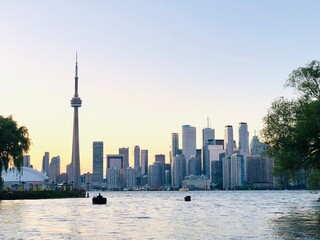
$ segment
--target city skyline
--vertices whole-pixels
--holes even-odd
[[[284,89],[283,85],[291,71],[319,57],[318,45],[320,38],[320,33],[314,31],[311,23],[317,22],[317,10],[320,4],[316,2],[282,1],[254,2],[231,1],[227,2],[205,1],[200,4],[195,1],[178,2],[118,1],[98,2],[91,4],[85,1],[44,3],[33,1],[27,3],[19,2],[0,3],[0,43],[1,84],[7,88],[0,96],[1,116],[13,115],[14,120],[28,128],[32,142],[30,152],[31,162],[36,169],[41,169],[43,152],[50,152],[51,156],[60,156],[61,172],[65,171],[65,166],[71,162],[72,148],[72,111],[68,105],[74,84],[74,54],[78,51],[80,68],[79,72],[81,97],[86,100],[80,114],[80,141],[81,173],[92,172],[92,141],[103,141],[106,154],[118,154],[118,148],[129,147],[130,165],[133,166],[133,148],[137,145],[149,151],[149,164],[152,164],[154,154],[165,154],[168,162],[171,143],[171,133],[180,132],[181,126],[188,124],[197,128],[197,149],[202,147],[200,130],[207,127],[207,116],[218,140],[222,139],[224,126],[231,125],[234,129],[233,139],[238,139],[236,128],[240,122],[248,123],[249,138],[262,129],[262,120],[273,100],[280,96],[295,97],[291,89]]]

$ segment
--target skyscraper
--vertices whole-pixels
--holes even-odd
[[[107,169],[112,168],[116,168],[120,170],[124,168],[124,159],[123,155],[113,154],[107,154],[106,158],[107,160]]]
[[[141,175],[148,175],[148,150],[141,150]]]
[[[134,168],[130,167],[129,167],[125,169],[125,188],[129,189],[130,190],[134,189],[136,186],[136,170]]]
[[[74,109],[73,131],[72,155],[72,162],[71,160],[72,168],[72,174],[71,181],[73,181],[73,184],[75,189],[79,189],[81,188],[80,169],[80,160],[79,139],[79,123],[78,112],[78,108],[81,107],[82,101],[79,96],[78,93],[78,67],[77,60],[76,58],[75,75],[75,91],[74,96],[71,101],[71,105]]]
[[[181,155],[177,155],[173,158],[172,179],[172,186],[178,188],[182,186],[182,182],[185,177],[186,173],[186,162],[185,158],[183,154],[179,154]]]
[[[249,136],[248,127],[247,123],[242,122],[240,123],[239,124],[239,149],[241,154],[245,153],[246,154],[250,153],[249,152]]]
[[[261,156],[256,156],[252,157],[248,157],[247,160],[247,183],[251,184],[255,187],[260,188],[268,187],[272,187],[273,180],[272,169],[272,162],[269,158]]]
[[[208,146],[210,144],[214,144],[215,134],[214,129],[208,128],[204,128],[202,131],[202,138],[203,142],[202,153],[202,161],[201,166],[203,175],[206,175],[209,180],[210,178],[210,164]]]
[[[234,154],[230,156],[226,156],[222,161],[223,177],[223,189],[224,189],[228,190],[233,189],[233,190],[239,187],[243,187],[244,185],[244,160],[242,155]]]
[[[123,148],[119,148],[119,154],[124,156],[124,167],[125,169],[129,167],[129,147],[121,147]]]
[[[202,131],[202,138],[203,142],[202,143],[204,147],[207,142],[207,140],[211,139],[214,140],[215,138],[215,133],[214,129],[210,128],[204,128]]]
[[[47,176],[49,176],[50,172],[49,174],[50,170],[49,172],[49,152],[45,152],[44,157],[43,155],[42,166],[42,170],[45,174],[46,173]]]
[[[224,147],[226,155],[227,156],[229,156],[233,154],[234,145],[233,134],[233,127],[231,125],[227,125],[226,127],[225,125],[224,138]]]
[[[101,183],[103,180],[103,155],[104,157],[103,150],[103,142],[101,141],[94,141],[93,144],[93,182],[97,183]]]
[[[179,137],[178,133],[172,133],[172,140],[171,138],[172,142],[171,147],[172,148],[171,151],[171,158],[172,156],[171,161],[175,155],[176,156],[178,153],[179,155]]]
[[[164,164],[160,162],[154,162],[153,164],[149,166],[149,175],[148,179],[149,183],[149,186],[154,189],[160,189],[162,185],[163,187],[164,181]]]
[[[53,181],[57,183],[58,179],[58,177],[60,174],[60,156],[56,156],[51,159],[50,166],[50,181]]]
[[[182,128],[182,151],[186,160],[186,171],[188,174],[188,162],[191,156],[196,156],[196,128],[189,125],[183,125]]]
[[[171,175],[171,179],[175,178],[174,177],[173,174],[175,173],[173,172],[174,166],[174,157],[179,154],[180,154],[179,147],[179,137],[178,133],[172,133],[171,136],[171,147],[170,158],[171,170],[172,168]]]
[[[138,177],[140,174],[139,175],[140,169],[140,148],[137,144],[134,148],[134,167],[137,171],[138,173]]]

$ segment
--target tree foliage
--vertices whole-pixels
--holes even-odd
[[[13,120],[11,116],[7,117],[0,116],[0,181],[1,179],[1,173],[3,169],[6,170],[10,167],[16,166],[19,172],[23,163],[23,154],[29,150],[30,144],[28,129],[24,126],[18,127],[17,122]]]
[[[292,72],[286,82],[285,86],[294,88],[306,98],[309,99],[320,99],[320,62],[314,60],[308,64],[304,67],[300,67]]]
[[[305,66],[295,70],[290,74],[286,84],[287,87],[291,87],[297,90],[300,94],[298,98],[293,100],[284,99],[283,97],[278,99],[273,102],[267,114],[264,118],[264,126],[261,132],[264,139],[268,146],[268,154],[274,159],[275,165],[275,171],[278,173],[293,173],[300,169],[305,169],[309,170],[320,169],[320,80],[320,61],[313,61]]]

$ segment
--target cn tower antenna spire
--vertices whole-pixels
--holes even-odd
[[[73,96],[78,97],[78,68],[77,55],[77,51],[76,53],[76,59],[75,74],[75,95]]]

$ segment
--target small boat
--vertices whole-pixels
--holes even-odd
[[[92,203],[95,204],[106,204],[107,202],[107,198],[103,197],[99,192],[99,195],[98,196],[94,196],[92,199]]]
[[[185,191],[189,191],[189,188],[180,188],[179,191],[183,191],[184,192]]]
[[[185,196],[184,199],[186,201],[191,201],[191,196],[189,195],[187,196]]]

